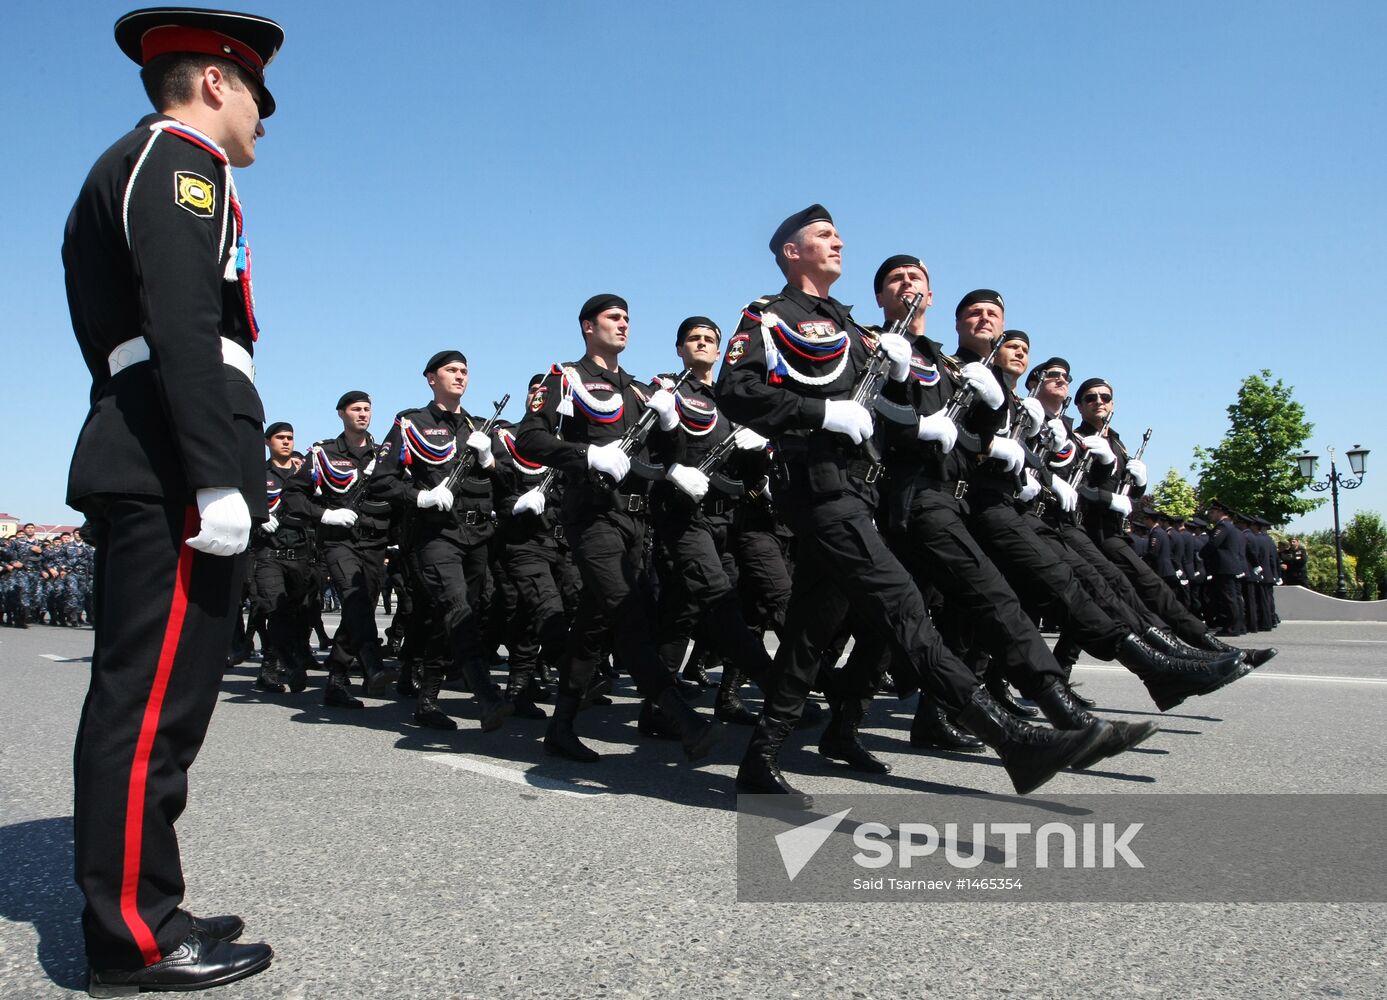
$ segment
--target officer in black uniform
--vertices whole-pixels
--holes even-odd
[[[1216,497],[1208,503],[1208,515],[1213,525],[1210,540],[1203,552],[1204,561],[1212,580],[1211,594],[1214,604],[1214,610],[1220,628],[1217,634],[1221,636],[1240,636],[1246,633],[1246,620],[1241,589],[1241,579],[1246,572],[1241,535],[1233,520],[1231,509]]]
[[[371,697],[384,697],[397,679],[396,671],[383,662],[375,619],[375,608],[383,580],[390,519],[390,504],[370,496],[372,475],[379,461],[377,444],[369,431],[372,414],[371,397],[363,390],[350,390],[340,395],[336,409],[343,431],[334,438],[314,442],[305,462],[312,479],[319,554],[341,606],[341,622],[333,637],[327,664],[328,678],[324,693],[324,704],[356,710],[365,706],[351,694],[349,669],[357,659],[363,666],[365,692]]]
[[[729,345],[715,393],[723,413],[773,440],[776,452],[771,485],[780,511],[796,538],[795,575],[785,628],[762,713],[737,776],[741,791],[784,794],[791,804],[809,806],[813,800],[786,783],[778,767],[778,751],[798,718],[819,667],[821,652],[852,610],[854,627],[887,642],[898,691],[905,696],[923,685],[948,708],[953,719],[997,749],[1018,791],[1027,792],[1093,751],[1106,736],[1096,723],[1079,731],[1042,730],[1018,721],[1000,709],[970,670],[945,648],[929,620],[923,598],[912,579],[883,542],[872,521],[879,467],[861,446],[874,435],[873,415],[850,395],[868,359],[863,330],[853,321],[849,308],[828,295],[840,274],[842,243],[827,209],[815,204],[783,221],[769,244],[787,283],[780,293],[750,302]],[[910,345],[899,335],[883,336],[879,348],[889,357],[890,379],[901,393],[910,371]]]
[[[281,663],[292,668],[296,664],[305,623],[305,604],[313,579],[309,564],[307,528],[313,517],[310,479],[292,459],[294,432],[291,424],[281,421],[268,424],[264,437],[271,454],[265,465],[265,489],[269,519],[252,533],[251,542],[256,610],[267,622],[267,640],[262,651],[262,662],[254,686],[263,691],[283,692],[285,688],[280,669]],[[296,680],[295,691],[301,691],[304,685]]]
[[[378,454],[378,464],[370,483],[370,498],[392,503],[406,512],[399,545],[406,559],[415,620],[410,623],[425,637],[414,720],[427,728],[454,730],[457,723],[439,708],[438,697],[446,672],[459,671],[476,699],[483,731],[497,730],[514,709],[496,687],[482,658],[478,611],[493,525],[494,494],[508,490],[511,468],[494,460],[495,436],[482,431],[483,421],[475,420],[460,404],[468,384],[468,362],[460,350],[437,351],[426,363],[423,373],[434,396],[426,406],[401,411]],[[468,469],[452,486],[447,481],[460,464]]]
[[[274,102],[264,84],[264,69],[284,40],[279,24],[254,15],[163,8],[126,15],[116,23],[116,42],[141,67],[146,90],[157,110],[102,154],[88,176],[67,221],[63,249],[68,299],[77,341],[92,378],[91,406],[73,457],[66,500],[89,518],[97,550],[92,677],[74,749],[76,881],[86,897],[83,924],[93,996],[119,996],[142,989],[196,989],[236,980],[269,966],[269,946],[230,944],[243,928],[239,917],[198,919],[179,909],[184,889],[174,824],[187,802],[187,772],[206,734],[226,660],[252,521],[266,521],[261,404],[254,385],[253,347],[256,335],[245,224],[230,168],[249,166]]]
[[[622,437],[639,422],[647,408],[655,408],[661,425],[671,430],[679,420],[674,395],[667,390],[650,391],[618,365],[629,336],[628,304],[619,296],[607,292],[588,298],[578,315],[587,354],[577,362],[553,366],[543,381],[541,406],[531,408],[520,425],[516,444],[527,460],[560,470],[566,480],[561,521],[583,581],[580,602],[560,667],[560,688],[545,739],[546,751],[578,761],[595,762],[600,756],[581,742],[573,730],[574,719],[608,643],[623,667],[630,671],[642,696],[659,706],[665,723],[679,736],[689,760],[705,757],[719,736],[719,724],[700,715],[678,693],[673,676],[660,663],[653,628],[653,611],[641,562],[647,542],[650,483],[665,474],[643,459],[642,451],[630,454],[620,446]]]

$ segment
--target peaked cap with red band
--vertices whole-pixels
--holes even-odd
[[[171,53],[189,53],[214,56],[232,61],[255,80],[261,92],[261,118],[268,118],[275,110],[275,101],[265,85],[264,72],[283,44],[284,31],[276,21],[255,15],[228,11],[170,7],[137,10],[119,18],[114,27],[116,42],[125,54],[142,67],[156,57]]]

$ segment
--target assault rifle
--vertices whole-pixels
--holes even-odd
[[[860,374],[851,394],[851,400],[861,405],[870,412],[875,410],[883,388],[889,377],[890,357],[880,345],[873,353],[866,366]],[[903,335],[923,301],[923,295],[917,292],[908,300],[905,314],[890,324],[881,336],[891,334]],[[863,442],[862,447],[873,466],[880,466],[881,456],[873,439],[869,437]]]
[[[635,424],[630,427],[618,441],[619,448],[630,459],[645,441],[659,417],[659,413],[647,406]],[[592,470],[592,480],[595,485],[614,490],[618,484],[608,473]],[[680,375],[670,391],[677,396],[678,391],[693,374],[693,369],[687,368]]]
[[[457,486],[471,471],[477,459],[476,452],[467,447],[465,454],[457,461],[444,482],[448,489],[456,495]],[[494,403],[495,410],[492,416],[479,428],[480,432],[490,437],[502,413],[510,398],[510,394],[506,393],[499,402]]]
[[[1140,445],[1132,460],[1140,461],[1152,435],[1152,428],[1147,427]],[[1123,480],[1117,494],[1128,497],[1134,484],[1126,469],[1124,469]],[[1129,515],[1123,515],[1121,519],[1120,530],[1126,533],[1128,526]]]

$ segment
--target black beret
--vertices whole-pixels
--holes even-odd
[[[265,430],[265,437],[268,439],[279,433],[286,431],[293,433],[293,428],[290,423],[283,421],[277,421],[268,425]]]
[[[275,111],[275,102],[264,82],[264,68],[273,60],[284,40],[284,31],[276,21],[256,15],[225,11],[165,7],[138,10],[122,16],[114,25],[115,40],[125,54],[142,67],[159,56],[174,53],[188,53],[212,56],[234,63],[255,81],[261,91],[260,116],[267,119]]]
[[[995,304],[1005,311],[1005,303],[1000,293],[990,289],[977,289],[968,293],[961,299],[956,308],[955,314],[957,319],[962,314],[964,310],[974,304],[988,302]]]
[[[923,270],[928,282],[929,276],[928,268],[922,260],[916,256],[904,254],[897,254],[886,259],[877,270],[874,279],[874,292],[879,294],[883,288],[885,279],[890,272],[900,267],[917,266]]]
[[[527,385],[528,388],[532,389],[541,384],[547,376],[547,373],[542,372],[531,377]]]
[[[1089,378],[1080,384],[1075,392],[1075,397],[1081,401],[1087,391],[1097,386],[1106,386],[1111,389],[1110,383],[1105,378]]]
[[[351,390],[344,393],[337,402],[336,409],[341,410],[354,403],[359,402],[370,402],[369,394],[361,390]]]
[[[429,359],[422,374],[428,374],[436,371],[441,367],[450,363],[460,362],[466,366],[467,360],[463,353],[454,349],[450,349],[438,352]]]
[[[819,204],[813,204],[807,208],[786,218],[776,229],[769,243],[771,252],[778,257],[781,249],[799,230],[814,222],[822,221],[833,222],[832,218],[826,208]]]
[[[617,307],[629,313],[628,303],[621,297],[612,293],[600,293],[589,298],[583,305],[579,314],[579,322],[590,319],[609,308]]]
[[[721,334],[720,329],[714,321],[704,316],[690,316],[681,322],[676,333],[676,346],[682,345],[685,337],[691,330],[702,327],[708,328],[714,331],[720,342]]]
[[[1024,342],[1029,346],[1030,342],[1028,334],[1024,331],[1016,329],[1004,330],[1002,341],[1004,343],[1014,340],[1018,340]]]

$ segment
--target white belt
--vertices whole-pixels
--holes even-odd
[[[113,376],[132,365],[148,361],[151,355],[149,346],[144,337],[136,337],[121,343],[108,356],[109,369]],[[220,338],[223,362],[237,369],[254,383],[255,377],[255,367],[251,354],[239,344],[226,338]]]

